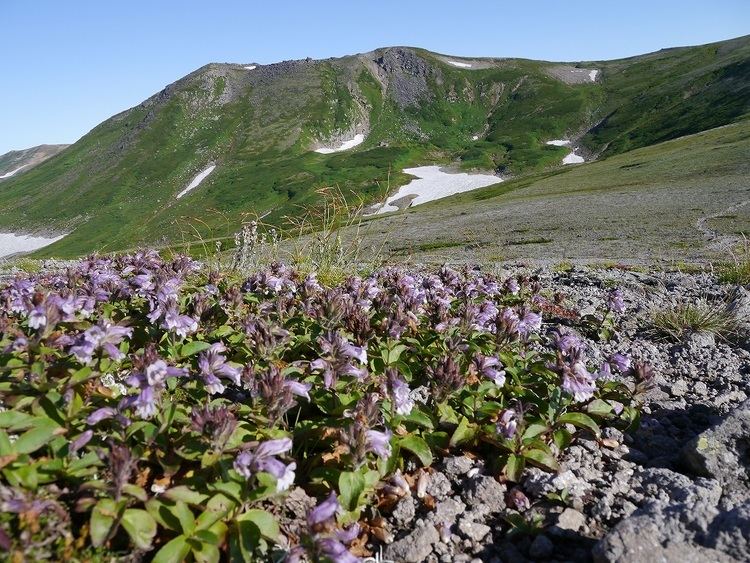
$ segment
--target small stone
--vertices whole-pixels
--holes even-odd
[[[529,548],[529,555],[534,559],[547,559],[554,553],[554,544],[548,537],[543,534],[540,534],[535,537]]]
[[[434,511],[430,515],[430,520],[436,524],[445,524],[452,525],[456,520],[458,516],[466,510],[466,505],[459,500],[453,498],[449,498],[438,502]]]
[[[410,496],[400,499],[392,512],[392,516],[397,523],[402,526],[410,523],[414,518],[416,514],[416,502],[414,498]]]
[[[557,527],[561,529],[576,532],[583,528],[586,524],[585,516],[581,512],[567,507],[558,517]]]
[[[418,563],[425,560],[432,553],[432,546],[439,541],[439,534],[435,526],[428,524],[413,531],[405,537],[387,546],[384,553],[387,559],[407,563]]]
[[[442,470],[449,479],[456,480],[470,471],[474,465],[474,462],[469,458],[465,456],[456,456],[447,458],[443,461]]]
[[[466,519],[467,518],[462,518],[459,522],[458,527],[459,531],[466,537],[476,542],[480,541],[489,533],[491,529],[489,526]]]
[[[506,507],[504,499],[506,488],[493,478],[488,476],[480,475],[473,478],[468,482],[462,495],[465,502],[474,506],[481,505],[485,505],[486,510],[491,513],[500,512]]]
[[[426,493],[438,500],[442,500],[448,497],[452,492],[452,487],[451,483],[443,473],[436,472],[431,475],[426,488]]]

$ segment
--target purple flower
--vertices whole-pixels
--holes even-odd
[[[612,373],[611,368],[609,362],[603,362],[599,370],[596,374],[596,379],[601,379],[606,381],[612,379]]]
[[[197,330],[198,326],[197,321],[193,318],[187,315],[182,315],[175,307],[167,310],[164,316],[164,319],[161,326],[165,329],[174,332],[179,336],[183,338]]]
[[[121,360],[125,355],[116,347],[127,337],[132,336],[133,328],[113,324],[107,321],[105,321],[86,330],[78,339],[75,345],[70,348],[70,352],[82,363],[86,364],[91,362],[96,351],[100,349],[104,351],[108,356],[114,360]]]
[[[577,360],[571,365],[566,367],[563,372],[563,376],[562,389],[571,395],[576,402],[582,402],[591,398],[595,392],[596,388],[593,375],[589,373],[582,361]]]
[[[342,508],[337,499],[336,493],[332,490],[328,497],[322,502],[308,512],[307,517],[307,523],[311,530],[324,525],[330,523],[337,513],[341,511]]]
[[[521,334],[527,334],[537,332],[541,329],[542,321],[541,315],[530,311],[525,311],[518,324],[518,329]]]
[[[200,355],[198,361],[198,366],[207,390],[209,394],[214,394],[221,393],[226,389],[219,379],[219,376],[229,379],[236,385],[240,385],[241,381],[240,377],[241,373],[240,369],[233,367],[226,363],[226,358],[221,354],[227,350],[221,342],[210,345],[212,346]]]
[[[621,289],[613,289],[609,294],[607,298],[607,306],[610,311],[617,313],[621,313],[625,311],[625,306]]]
[[[86,420],[87,424],[92,426],[97,424],[103,420],[113,418],[117,413],[115,409],[110,407],[102,407],[93,412]]]
[[[362,380],[368,372],[365,367],[355,367],[350,360],[355,359],[363,363],[367,362],[366,349],[354,345],[349,342],[338,332],[330,331],[317,339],[324,356],[311,362],[309,367],[313,371],[322,371],[326,389],[334,386],[340,376],[349,375]]]
[[[619,371],[623,373],[630,369],[631,363],[630,358],[624,355],[619,353],[615,353],[609,358],[609,363]]]
[[[414,406],[414,402],[411,398],[409,385],[399,376],[398,371],[392,368],[387,368],[386,373],[391,393],[391,398],[396,413],[405,416],[410,414]]]
[[[348,551],[347,547],[335,538],[330,537],[326,538],[318,538],[316,542],[317,553],[333,563],[359,563],[361,559],[353,555]]]
[[[367,450],[372,452],[384,459],[390,458],[391,453],[390,440],[392,436],[390,429],[384,432],[373,430],[366,430]]]
[[[47,321],[46,312],[45,307],[38,305],[30,311],[28,319],[28,323],[31,328],[38,329],[42,328],[46,325]]]
[[[248,479],[259,472],[270,473],[277,481],[277,491],[283,491],[290,487],[294,480],[295,476],[296,463],[285,464],[275,457],[291,450],[293,441],[289,438],[265,441],[253,449],[245,449],[235,458],[234,468],[240,475]]]
[[[552,341],[554,346],[561,352],[566,353],[573,349],[581,348],[583,344],[580,338],[571,332],[562,332],[559,330],[554,330],[552,333]]]
[[[72,456],[76,453],[83,447],[92,439],[93,435],[93,431],[90,429],[85,431],[75,439],[71,443],[69,447],[69,452]]]
[[[184,368],[178,368],[167,365],[165,361],[158,357],[155,347],[151,345],[146,347],[144,353],[133,358],[134,370],[125,381],[128,385],[139,388],[139,395],[132,395],[125,398],[121,403],[121,408],[130,407],[135,409],[138,416],[145,419],[150,418],[156,414],[161,395],[166,387],[167,378],[185,376],[188,371]]]
[[[514,295],[518,294],[520,290],[520,286],[518,282],[515,278],[508,278],[504,284],[504,288],[510,293]]]
[[[502,365],[500,361],[497,357],[488,357],[478,353],[472,360],[472,365],[478,374],[493,381],[497,386],[503,386],[506,380],[506,374],[504,370],[498,368],[502,368]]]
[[[515,436],[517,429],[518,422],[517,420],[518,416],[515,410],[509,408],[502,411],[497,424],[497,430],[500,435],[509,440]]]

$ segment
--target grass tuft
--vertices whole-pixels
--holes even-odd
[[[728,339],[738,331],[738,320],[726,303],[712,303],[705,300],[699,300],[692,303],[680,303],[667,308],[654,311],[651,315],[650,332],[657,337],[676,342],[682,342],[688,339],[692,334],[709,334],[724,340]]]
[[[732,260],[717,267],[719,280],[723,283],[746,285],[750,285],[750,242],[746,238],[744,243],[738,252],[732,254]]]

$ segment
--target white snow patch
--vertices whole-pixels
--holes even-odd
[[[28,166],[29,166],[29,164],[25,164],[13,170],[2,175],[0,175],[0,179],[3,179],[8,178],[14,175],[22,169]]]
[[[573,151],[563,158],[562,165],[575,164],[583,163],[585,162],[584,158],[575,153],[579,149],[576,147]]]
[[[472,68],[472,65],[468,63],[464,63],[456,61],[453,61],[449,60],[448,63],[454,66],[461,68]]]
[[[257,68],[257,65],[250,65],[248,66],[244,66],[244,69],[251,70],[253,70]]]
[[[438,166],[433,165],[404,169],[404,172],[417,177],[406,185],[401,187],[397,193],[388,198],[384,204],[373,214],[382,214],[400,209],[391,203],[409,195],[417,196],[410,202],[413,206],[468,191],[498,183],[503,181],[500,177],[486,174],[450,173],[444,171]]]
[[[473,137],[472,135],[472,140],[475,141],[479,139],[479,136],[478,135],[474,135]]]
[[[6,257],[17,253],[28,252],[44,247],[63,238],[65,234],[53,238],[10,233],[0,233],[0,257]]]
[[[570,140],[551,140],[546,142],[547,145],[560,146],[565,146],[570,144]]]
[[[179,199],[195,188],[210,174],[211,174],[216,167],[216,165],[210,165],[205,169],[195,176],[188,186],[177,195],[176,198]]]
[[[322,147],[314,150],[315,152],[323,154],[328,154],[347,150],[359,145],[365,140],[364,134],[356,134],[353,139],[344,142],[337,147]]]
[[[592,82],[596,82],[596,78],[599,72],[599,70],[591,70],[589,73],[589,77]]]

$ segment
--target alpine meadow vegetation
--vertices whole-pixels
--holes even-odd
[[[414,487],[420,471],[453,451],[485,458],[488,472],[500,481],[516,484],[527,466],[556,471],[558,456],[583,433],[597,438],[606,426],[628,429],[638,424],[640,397],[652,383],[651,367],[617,354],[593,366],[577,333],[609,339],[626,311],[621,293],[614,289],[605,309],[577,324],[532,277],[499,278],[472,268],[428,270],[385,267],[328,281],[277,262],[265,267],[255,265],[240,279],[179,255],[167,260],[153,250],[113,257],[92,256],[61,272],[24,272],[0,289],[0,545],[12,558],[105,560],[134,552],[156,562],[243,560],[354,562],[367,555],[366,537],[377,537],[376,515]],[[301,529],[292,529],[281,515],[286,496],[298,487],[317,500]]]

